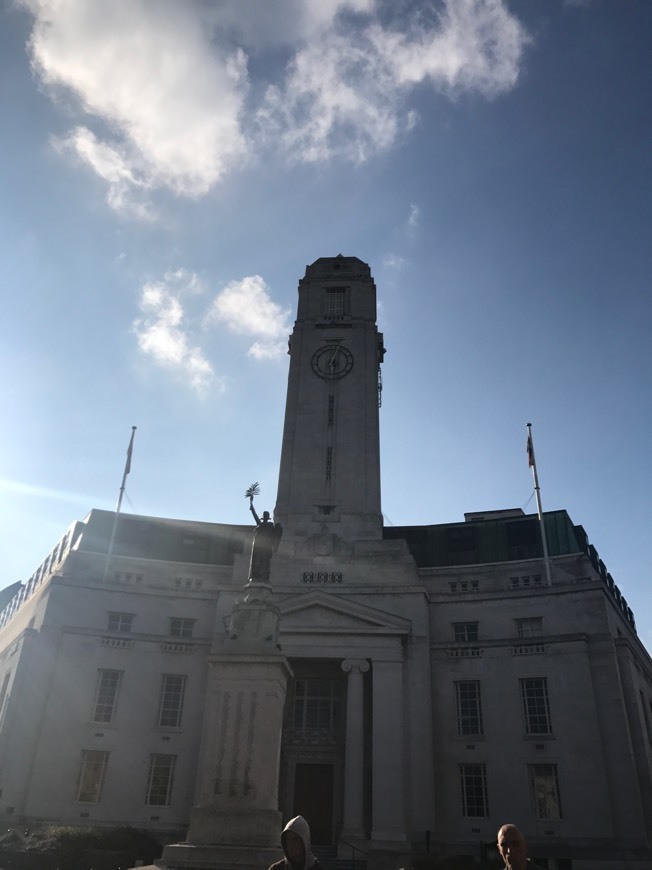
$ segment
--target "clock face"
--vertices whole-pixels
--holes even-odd
[[[350,372],[353,366],[353,356],[349,350],[339,344],[331,344],[323,347],[316,351],[312,358],[312,367],[314,372],[319,376],[325,378],[341,378]]]

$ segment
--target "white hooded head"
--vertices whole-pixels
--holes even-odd
[[[286,860],[293,866],[294,870],[308,870],[315,862],[315,858],[311,850],[311,837],[309,825],[305,819],[299,815],[289,821],[286,825],[281,835],[281,841]],[[299,837],[303,845],[303,856],[300,855],[300,849],[297,851],[294,845],[296,842],[296,837]],[[295,835],[289,837],[288,834]]]

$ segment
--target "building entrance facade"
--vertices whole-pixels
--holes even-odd
[[[336,843],[341,829],[343,801],[342,773],[344,763],[346,702],[346,678],[338,660],[292,660],[294,676],[288,686],[283,731],[279,804],[285,819],[301,814],[309,821],[314,845],[331,845]]]

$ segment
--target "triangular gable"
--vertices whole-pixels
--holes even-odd
[[[350,632],[376,634],[404,635],[410,633],[411,621],[377,609],[343,598],[317,591],[313,591],[286,599],[278,604],[281,614],[281,633],[308,632],[333,633]]]

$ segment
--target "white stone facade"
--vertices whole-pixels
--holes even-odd
[[[270,581],[281,627],[273,654],[228,654],[234,607],[246,583],[253,527],[122,515],[106,576],[106,551],[114,514],[96,510],[74,526],[0,618],[0,821],[6,827],[54,821],[65,824],[134,825],[174,841],[191,829],[190,841],[206,845],[229,812],[253,806],[263,827],[302,812],[312,823],[317,842],[356,845],[378,866],[398,866],[419,850],[479,856],[503,822],[515,822],[526,832],[533,856],[548,860],[550,870],[641,870],[650,866],[652,834],[652,663],[636,634],[631,612],[582,531],[561,510],[547,516],[553,584],[548,587],[536,537],[536,520],[517,511],[469,515],[463,524],[383,529],[380,510],[377,383],[384,347],[375,325],[375,289],[367,266],[354,258],[329,258],[312,264],[300,286],[299,316],[295,327],[276,517],[284,523],[281,546],[272,559]]]

